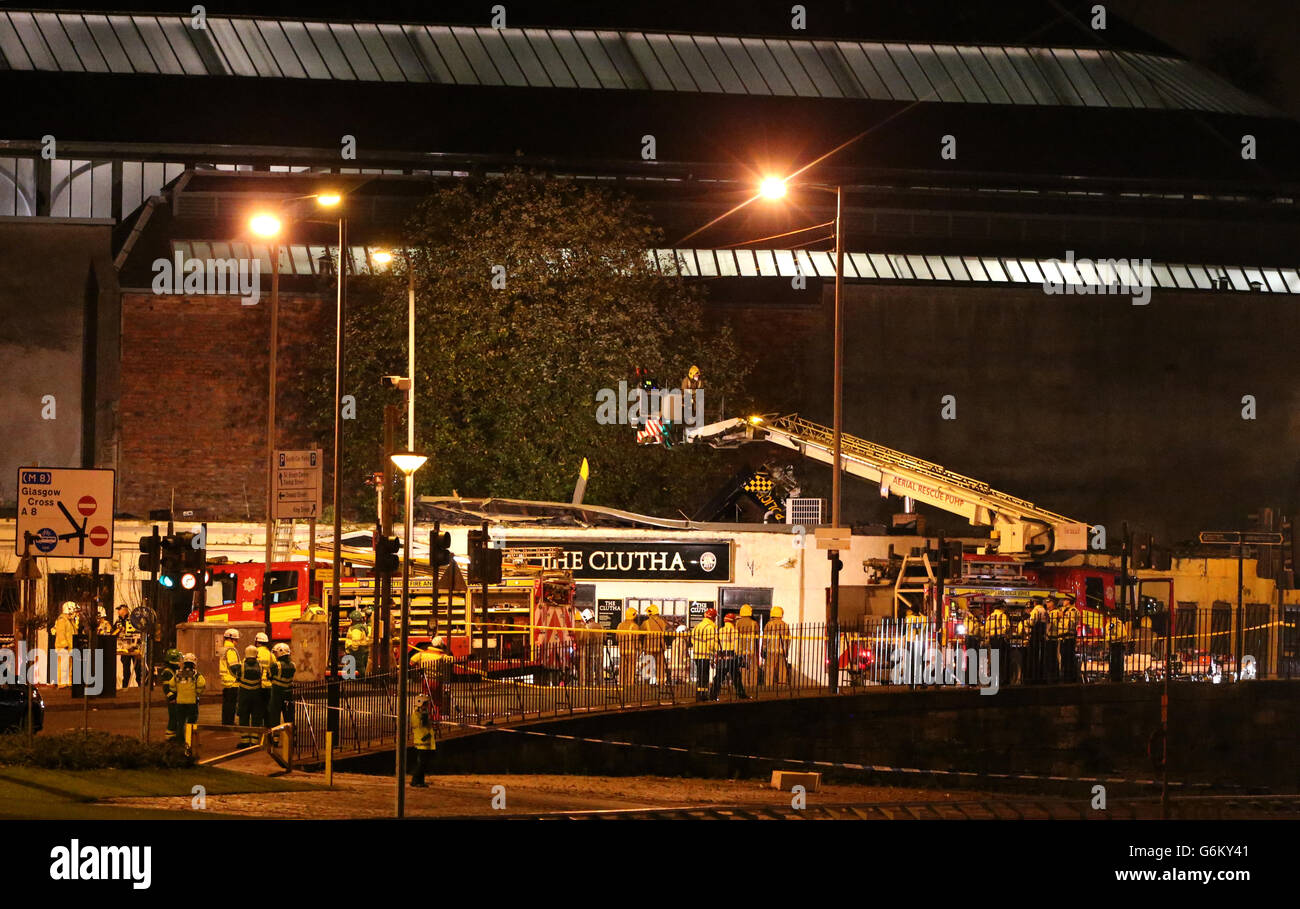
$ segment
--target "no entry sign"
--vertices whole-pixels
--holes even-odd
[[[30,467],[18,469],[17,527],[15,548],[18,555],[23,555],[28,533],[32,540],[32,554],[55,558],[111,558],[113,554],[113,517],[115,497],[115,474],[114,470]]]

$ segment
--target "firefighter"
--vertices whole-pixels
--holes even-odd
[[[345,643],[345,652],[354,658],[356,677],[361,677],[365,675],[371,643],[371,639],[364,613],[360,610],[354,609],[349,616],[350,626],[347,632]]]
[[[74,639],[78,633],[80,624],[75,603],[65,602],[59,615],[54,624],[54,642],[56,650],[57,683],[60,688],[71,686],[71,652],[74,646]]]
[[[647,615],[642,625],[644,636],[642,642],[645,649],[654,659],[654,684],[661,685],[666,684],[665,663],[665,652],[667,645],[665,634],[668,630],[668,623],[659,613],[659,608],[652,604],[647,607]]]
[[[218,667],[222,690],[222,725],[231,726],[235,724],[235,720],[238,696],[238,683],[235,672],[240,662],[238,651],[239,631],[232,628],[225,631],[223,637],[223,650],[218,659]]]
[[[263,717],[269,714],[271,687],[271,670],[275,659],[270,648],[269,637],[265,632],[258,632],[255,637],[258,659],[263,672],[261,696],[263,703]]]
[[[168,719],[166,737],[168,741],[174,740],[179,734],[179,711],[177,703],[177,696],[174,684],[177,675],[181,669],[182,653],[175,648],[170,648],[165,655],[165,664],[159,676],[164,692],[167,705]]]
[[[98,609],[98,618],[96,630],[96,635],[112,635],[114,631],[112,625],[107,617],[106,609],[101,605]]]
[[[636,621],[638,613],[634,607],[628,607],[625,612],[625,619],[616,627],[619,662],[619,681],[621,686],[631,686],[636,680],[637,663],[639,655],[639,628]]]
[[[581,623],[576,629],[580,674],[580,683],[584,685],[600,685],[603,680],[602,666],[603,634],[599,628],[596,615],[589,607],[580,613]]]
[[[984,623],[979,614],[980,609],[985,608],[986,601],[983,597],[970,599],[970,604],[966,609],[964,618],[965,632],[963,643],[963,653],[961,663],[961,673],[963,677],[969,679],[972,671],[970,668],[972,659],[977,666],[980,658],[979,651],[984,642]]]
[[[736,620],[736,630],[739,636],[738,663],[744,683],[752,690],[756,690],[758,685],[759,663],[759,624],[753,617],[751,604],[745,604],[741,606],[739,617]]]
[[[686,624],[678,624],[675,629],[669,649],[669,682],[674,685],[688,683],[691,676],[689,641]]]
[[[747,700],[739,665],[739,652],[741,644],[740,634],[736,626],[736,614],[728,613],[724,618],[724,623],[718,634],[718,671],[715,675],[710,693],[712,699],[717,699],[723,682],[729,678],[738,698]]]
[[[240,736],[240,748],[258,744],[259,736],[253,731],[264,725],[263,702],[261,696],[263,673],[256,646],[250,644],[245,650],[245,660],[236,668],[235,675],[239,688],[237,707],[239,725],[247,729]]]
[[[450,713],[450,686],[453,662],[453,658],[448,646],[442,636],[435,636],[412,654],[409,661],[411,667],[422,672],[426,689],[430,694],[436,717]]]
[[[1046,652],[1048,613],[1042,598],[1035,597],[1031,599],[1032,606],[1029,616],[1029,666],[1028,681],[1036,684],[1043,682],[1046,665]]]
[[[1109,679],[1113,682],[1122,682],[1124,677],[1125,649],[1127,637],[1125,623],[1117,616],[1111,616],[1106,625],[1105,636],[1108,647],[1109,669]]]
[[[311,603],[305,611],[303,615],[303,620],[313,622],[325,622],[327,618],[326,612],[322,605],[318,603]]]
[[[130,677],[133,673],[136,685],[140,685],[140,641],[138,633],[129,617],[129,608],[124,604],[119,604],[116,609],[117,614],[114,629],[117,636],[117,648],[122,674],[121,689],[129,688]]]
[[[270,668],[270,691],[269,710],[265,720],[265,726],[270,729],[281,722],[292,723],[294,718],[291,696],[292,684],[296,669],[291,657],[291,650],[289,644],[281,642],[275,645],[272,652],[275,659]]]
[[[712,693],[710,685],[710,672],[713,661],[718,649],[718,630],[715,623],[717,614],[715,609],[710,608],[705,611],[703,618],[691,631],[691,649],[696,672],[696,680],[697,702],[712,699]]]
[[[1059,660],[1061,620],[1060,611],[1060,603],[1056,595],[1049,595],[1046,601],[1046,607],[1048,615],[1047,641],[1045,651],[1045,680],[1050,683],[1056,683],[1060,681],[1060,669]]]
[[[770,617],[763,630],[764,683],[769,686],[785,686],[790,683],[789,660],[790,628],[783,618],[783,608],[779,606],[772,606]]]
[[[985,629],[989,637],[989,646],[998,651],[998,663],[997,678],[999,687],[1003,686],[1009,677],[1010,647],[1010,620],[1005,610],[1005,602],[1000,599],[994,601],[995,607],[986,624]]]
[[[1063,682],[1071,684],[1078,682],[1078,666],[1076,658],[1076,649],[1079,618],[1079,612],[1073,603],[1067,600],[1060,611],[1060,666]]]
[[[431,763],[432,753],[436,748],[435,729],[437,722],[434,716],[434,709],[429,697],[421,695],[416,698],[411,717],[411,725],[415,756],[415,761],[412,768],[411,786],[417,788],[426,788],[425,775]]]
[[[913,606],[909,606],[903,619],[902,626],[904,645],[904,656],[912,676],[912,684],[916,685],[921,683],[920,669],[924,662],[924,652],[925,642],[924,638],[925,618],[918,609]]]
[[[203,675],[198,672],[196,667],[197,661],[194,653],[185,653],[182,659],[182,666],[172,679],[172,688],[175,694],[178,736],[182,735],[186,726],[197,724],[199,702],[206,686],[206,681]]]

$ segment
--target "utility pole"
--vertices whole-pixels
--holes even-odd
[[[384,409],[383,446],[383,469],[380,481],[380,501],[379,512],[381,537],[390,538],[393,532],[393,489],[395,481],[395,472],[390,459],[395,450],[395,433],[400,411],[397,405],[385,404]],[[393,608],[393,578],[391,572],[385,572],[379,576],[379,617],[375,624],[375,645],[372,650],[377,656],[377,671],[387,671],[390,667],[389,662]]]

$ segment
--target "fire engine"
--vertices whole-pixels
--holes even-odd
[[[262,605],[265,563],[261,562],[209,562],[210,583],[206,589],[204,606],[192,612],[188,620],[221,623],[237,621],[265,622],[265,613]],[[309,603],[321,600],[322,586],[320,581],[313,581],[310,562],[302,561],[272,562],[269,595],[271,603],[272,640],[290,640],[290,623],[301,618]],[[317,568],[329,567],[326,563],[317,561]]]

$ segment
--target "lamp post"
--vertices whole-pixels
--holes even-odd
[[[410,596],[410,571],[413,534],[413,475],[427,460],[426,456],[407,451],[392,454],[391,460],[405,476],[404,528],[400,633],[398,653],[398,715],[396,745],[396,818],[404,817],[406,758],[407,754],[406,746],[409,722],[408,707],[408,661],[407,657]]]
[[[407,377],[411,383],[407,395],[407,450],[415,450],[415,403],[414,388],[415,366],[415,289],[414,274],[410,252],[405,252],[403,256],[406,265],[408,280],[408,362]],[[377,250],[370,256],[376,264],[388,266],[394,258],[393,253],[386,250]]]
[[[842,278],[843,274],[842,185],[796,184],[801,187],[834,193],[836,201],[834,228],[835,250],[835,268],[833,332],[833,457],[832,480],[832,528],[839,530],[841,517],[843,335]],[[832,694],[837,692],[839,687],[838,658],[839,578],[842,565],[838,549],[828,551],[831,573],[827,628],[829,688]],[[769,176],[760,186],[760,195],[771,200],[780,199],[787,194],[788,180]]]
[[[283,199],[275,212],[260,212],[250,217],[249,228],[254,235],[267,241],[272,268],[270,312],[268,387],[268,417],[266,446],[267,474],[264,568],[262,599],[266,634],[269,639],[272,633],[271,580],[274,555],[274,534],[276,519],[274,495],[275,462],[277,378],[280,239],[283,228],[283,204],[310,198],[323,207],[330,208],[340,204],[341,196],[331,191]]]

